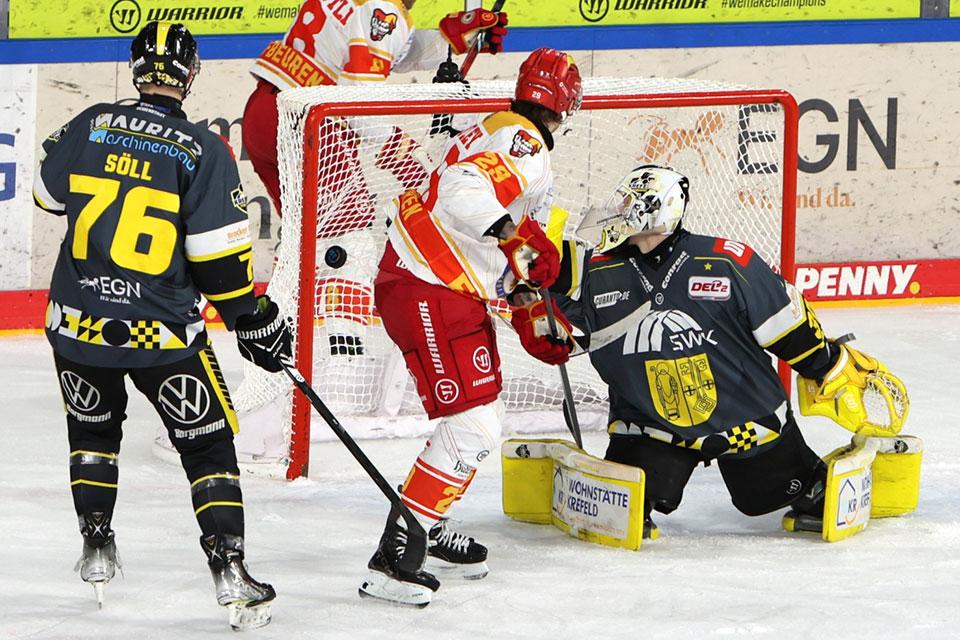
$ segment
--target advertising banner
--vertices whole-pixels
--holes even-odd
[[[536,27],[614,25],[690,24],[920,18],[920,0],[525,0],[505,3],[511,27]],[[49,3],[41,0],[10,0],[9,38],[68,38],[113,37],[136,33],[141,26],[152,20],[184,22],[195,35],[285,33],[301,4],[298,0],[186,0],[116,0],[112,3],[93,0],[72,0],[57,11],[51,13]],[[463,9],[462,0],[420,1],[411,12],[419,28],[434,28],[445,14]],[[326,5],[344,5],[346,0],[322,0]]]
[[[852,263],[824,263],[798,266],[795,283],[809,301],[909,300],[919,298],[960,299],[960,260],[919,260]]]
[[[33,203],[32,190],[36,142],[35,135],[37,85],[37,65],[5,65],[0,67],[0,230],[0,290],[25,288],[29,286]]]
[[[93,0],[72,0],[51,13],[49,3],[41,0],[10,0],[9,38],[76,38],[133,36],[147,23],[154,20],[186,23],[193,35],[229,34],[282,33],[286,31],[299,9],[301,2],[294,0],[275,2],[268,0],[200,0],[196,2],[177,0],[116,0],[112,2],[101,2]]]
[[[796,233],[796,263],[863,264],[861,294],[852,283],[859,274],[798,274],[798,281],[817,295],[849,295],[868,300],[877,290],[876,277],[888,278],[885,295],[956,296],[960,293],[933,293],[924,262],[936,262],[939,271],[944,258],[960,258],[960,236],[954,231],[960,193],[960,124],[948,117],[960,102],[960,86],[946,81],[960,55],[960,43],[904,43],[884,45],[777,46],[572,52],[586,75],[597,76],[648,76],[701,78],[790,91],[800,105]],[[207,60],[184,107],[189,117],[227,138],[237,152],[255,239],[255,278],[262,282],[270,277],[279,220],[241,145],[244,105],[255,85],[248,60]],[[135,96],[126,64],[39,64],[35,145],[84,107],[99,101],[111,102]],[[31,288],[47,287],[63,228],[62,219],[38,212],[34,216]],[[471,78],[514,77],[524,53],[479,56]],[[391,76],[390,82],[431,82],[431,71]],[[893,263],[910,258],[920,266],[907,277]],[[910,277],[905,290],[898,289],[898,278]],[[610,172],[624,172],[632,167],[609,166]],[[910,292],[910,281],[921,286],[918,295]],[[694,183],[690,196],[702,197]],[[582,113],[570,120],[575,128]],[[867,266],[879,262],[876,273]]]

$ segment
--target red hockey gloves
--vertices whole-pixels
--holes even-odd
[[[532,288],[548,287],[555,282],[560,272],[560,254],[557,248],[547,237],[538,223],[525,216],[517,226],[515,236],[500,241],[499,247],[506,256],[511,269],[516,277]]]
[[[482,49],[496,55],[502,48],[503,40],[508,31],[506,27],[508,23],[507,14],[502,12],[498,13],[481,9],[463,11],[449,14],[440,21],[439,26],[440,32],[450,45],[454,53],[463,54],[469,51],[479,34],[485,30],[487,34]]]
[[[572,335],[572,326],[560,311],[552,297],[550,303],[553,308],[559,337],[552,334],[549,328],[546,303],[542,299],[527,307],[517,307],[512,309],[511,323],[519,335],[522,346],[532,356],[548,364],[557,365],[566,363],[574,346]]]
[[[403,186],[405,190],[417,189],[428,179],[428,173],[417,157],[421,155],[426,158],[426,153],[422,151],[420,146],[417,142],[398,127],[394,127],[392,132],[382,147],[375,161],[375,166],[379,168],[390,172]]]
[[[291,358],[291,334],[285,321],[280,317],[277,305],[266,295],[262,295],[257,298],[257,312],[241,316],[236,321],[236,334],[241,355],[266,371],[275,372],[281,371],[282,367],[277,358],[281,355]]]

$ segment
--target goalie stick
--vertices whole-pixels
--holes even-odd
[[[407,527],[407,534],[411,543],[418,548],[427,549],[427,539],[426,532],[394,490],[329,409],[295,366],[291,358],[278,354],[277,359],[285,372],[295,385],[309,400],[316,410],[367,473],[391,504],[399,512]],[[403,554],[398,564],[404,569],[413,572],[420,570],[420,562],[415,558],[415,554]],[[405,566],[412,563],[417,566]]]

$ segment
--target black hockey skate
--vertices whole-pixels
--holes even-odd
[[[659,532],[658,528],[649,515],[645,515],[643,523],[642,538],[644,540],[656,540],[659,536]]]
[[[258,582],[250,576],[244,563],[243,541],[242,537],[226,534],[211,534],[200,537],[201,545],[208,558],[208,562],[215,585],[218,604],[229,609],[231,627],[236,631],[255,629],[267,625],[271,619],[271,601],[275,599],[276,593],[270,584]]]
[[[433,592],[441,585],[434,575],[423,570],[426,554],[426,548],[414,548],[408,544],[407,532],[397,521],[399,514],[392,508],[387,524],[380,540],[378,548],[368,563],[370,574],[359,588],[359,595],[401,605],[423,608],[430,603]]]
[[[115,535],[110,526],[110,516],[102,512],[93,512],[79,516],[81,532],[83,538],[82,554],[73,571],[79,572],[81,579],[93,585],[99,608],[103,605],[103,589],[107,582],[114,578],[117,569],[122,569],[122,565],[115,542]]]
[[[450,575],[469,580],[483,579],[488,573],[488,568],[486,562],[488,551],[484,545],[478,543],[471,537],[466,536],[455,531],[451,528],[449,519],[443,517],[428,531],[428,557],[434,560],[431,564],[443,571],[445,575]]]
[[[782,517],[782,526],[786,531],[822,534],[823,528],[823,515],[827,469],[826,463],[821,462],[817,468],[815,479],[808,491],[800,497]]]

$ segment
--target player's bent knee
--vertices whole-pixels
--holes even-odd
[[[735,507],[744,514],[750,516],[762,515],[785,507],[795,502],[815,479],[821,460],[805,443],[798,427],[793,424],[786,427],[781,436],[768,445],[760,448],[752,455],[746,456],[733,455],[721,456],[718,460],[718,465]]]

